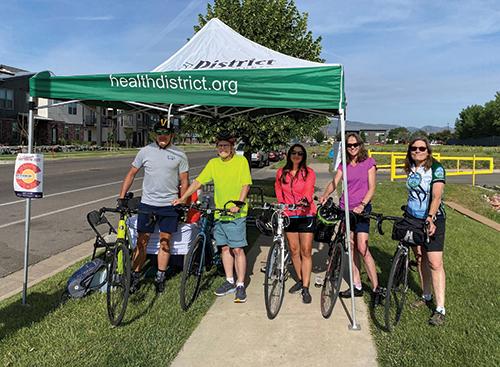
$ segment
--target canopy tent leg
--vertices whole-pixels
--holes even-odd
[[[23,283],[22,304],[26,306],[28,277],[29,255],[29,242],[30,232],[31,210],[31,198],[26,198],[25,215],[25,233],[24,256],[24,278]],[[32,154],[33,146],[33,112],[35,108],[32,96],[30,96],[29,101],[28,142],[28,154]]]
[[[353,271],[352,267],[353,261],[353,255],[351,250],[350,237],[349,203],[347,185],[347,169],[346,156],[345,125],[345,113],[344,109],[340,109],[339,112],[340,117],[342,150],[343,190],[345,207],[346,229],[345,244],[348,250],[349,268],[349,279],[351,295],[351,325],[349,325],[349,330],[361,330],[360,326],[357,322],[356,315],[354,291],[353,276]]]

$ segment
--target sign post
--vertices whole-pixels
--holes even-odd
[[[16,196],[26,198],[25,219],[25,235],[24,258],[24,276],[22,298],[22,304],[26,305],[28,277],[29,253],[30,220],[31,218],[31,198],[43,198],[43,154],[32,154],[33,146],[33,112],[35,108],[33,101],[33,97],[30,96],[29,101],[30,103],[28,127],[28,150],[27,154],[18,154],[15,167],[13,183]]]

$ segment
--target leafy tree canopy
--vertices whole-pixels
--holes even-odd
[[[195,32],[199,31],[209,20],[215,17],[221,20],[236,31],[247,38],[264,46],[288,55],[312,61],[323,62],[320,56],[321,52],[321,37],[314,38],[307,26],[308,15],[298,11],[293,0],[216,0],[208,4],[206,14],[199,14],[199,22],[194,27]],[[293,138],[301,138],[314,135],[320,127],[329,123],[326,118],[301,114],[293,115],[251,119],[247,116],[242,115],[222,121],[207,120],[199,117],[192,117],[186,118],[185,123],[188,128],[206,138],[213,137],[219,130],[232,130],[247,142],[247,145],[255,149],[268,148],[286,144]]]
[[[456,121],[455,126],[455,131],[458,138],[462,139],[492,136],[500,136],[500,92],[497,92],[494,99],[488,102],[483,106],[479,105],[472,105],[467,107],[460,112],[459,117]]]

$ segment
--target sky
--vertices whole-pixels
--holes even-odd
[[[315,37],[322,36],[322,57],[329,63],[340,63],[344,65],[349,120],[373,123],[386,123],[417,127],[428,125],[453,127],[455,120],[462,109],[473,104],[482,104],[494,98],[496,92],[500,90],[500,0],[357,0],[345,1],[323,0],[295,0],[299,11],[309,13],[309,28]],[[206,12],[207,0],[145,0],[141,1],[93,0],[80,1],[68,0],[2,0],[0,4],[0,63],[32,71],[50,70],[57,75],[92,74],[148,71],[160,64],[186,43],[193,34],[193,25],[197,24],[198,14]]]

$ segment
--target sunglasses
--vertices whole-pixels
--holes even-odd
[[[358,143],[355,143],[351,144],[346,144],[347,148],[357,148],[361,145]]]
[[[304,155],[304,152],[300,151],[293,151],[292,150],[291,155],[295,155],[302,156]]]
[[[172,131],[170,130],[157,130],[154,132],[158,135],[168,135],[172,134]]]
[[[416,152],[417,150],[421,152],[423,152],[427,151],[427,147],[421,146],[415,147],[417,146],[411,146],[410,148],[411,152]]]

